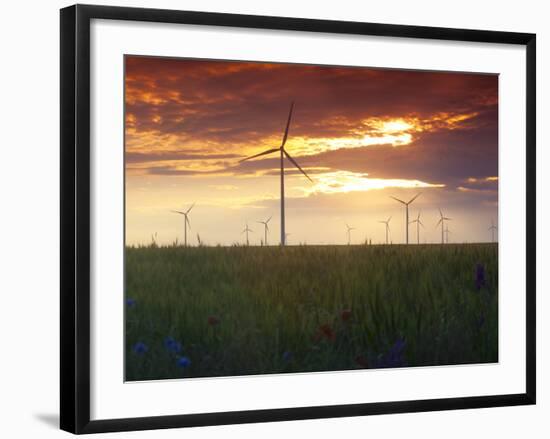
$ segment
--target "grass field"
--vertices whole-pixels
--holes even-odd
[[[242,247],[143,247],[126,249],[126,380],[132,380],[342,370],[346,369],[498,362],[498,244],[449,244],[437,245]]]

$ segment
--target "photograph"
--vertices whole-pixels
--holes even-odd
[[[126,382],[297,373],[330,373],[354,370],[374,370],[467,365],[499,362],[498,268],[499,244],[499,75],[494,73],[394,69],[381,66],[321,65],[249,60],[181,58],[125,54],[123,78],[124,142],[124,346],[124,378]]]

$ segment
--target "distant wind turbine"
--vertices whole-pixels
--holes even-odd
[[[494,224],[494,220],[492,218],[491,223],[491,228],[490,226],[488,230],[490,230],[492,233],[492,241],[494,244],[495,240],[495,232],[497,231],[498,227]]]
[[[416,229],[417,227],[417,244],[421,243],[420,242],[419,233],[419,229],[421,225],[424,229],[424,225],[421,221],[420,218],[421,212],[419,211],[416,219],[410,222],[412,225],[412,223],[416,223],[417,224]]]
[[[348,245],[352,244],[351,243],[351,231],[356,229],[354,227],[350,227],[346,222],[347,233],[348,237]]]
[[[256,222],[264,225],[264,245],[268,246],[267,245],[267,237],[269,229],[268,224],[272,217],[271,216],[265,221],[258,221]]]
[[[440,217],[440,219],[436,225],[436,228],[440,223],[441,225],[441,243],[444,244],[445,242],[445,235],[444,237],[445,231],[445,221],[451,220],[453,219],[444,216],[441,210],[442,209],[439,209]]]
[[[449,242],[449,234],[451,234],[453,233],[449,230],[448,225],[447,225],[445,229],[446,241],[447,245]]]
[[[194,203],[185,211],[178,211],[172,210],[173,213],[184,215],[185,219],[184,224],[184,231],[185,229],[184,236],[184,246],[187,247],[187,227],[188,225],[190,230],[191,228],[190,222],[188,216],[193,207],[194,207],[195,203]]]
[[[313,183],[313,180],[308,175],[290,155],[284,147],[286,143],[291,119],[294,105],[294,101],[291,104],[288,118],[281,145],[281,147],[269,149],[260,153],[245,158],[239,161],[241,162],[276,152],[280,152],[280,191],[281,195],[280,199],[281,205],[281,245],[284,246],[286,241],[285,226],[285,204],[284,199],[285,195],[284,188],[284,156],[286,156],[291,163],[309,180]]]
[[[410,243],[409,242],[409,205],[422,193],[419,193],[416,195],[411,199],[407,202],[406,202],[395,197],[391,196],[391,198],[405,205],[406,215],[406,244]]]
[[[253,230],[252,230],[248,227],[248,223],[246,223],[246,227],[245,228],[242,232],[243,233],[241,234],[246,233],[246,243],[248,247],[249,245],[249,232],[253,232]]]
[[[390,230],[389,223],[391,221],[392,217],[391,215],[386,221],[379,221],[379,223],[381,223],[385,224],[386,242],[387,245],[389,243],[388,238],[389,240],[389,234]]]

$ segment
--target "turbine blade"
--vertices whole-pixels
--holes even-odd
[[[391,196],[389,197],[403,204],[407,204],[406,202],[395,197]]]
[[[196,203],[193,203],[186,212],[187,215],[190,211],[191,211],[195,204]]]
[[[272,218],[272,216],[270,216],[265,222],[266,224],[269,223],[269,222]]]
[[[292,102],[290,108],[289,114],[285,131],[281,147],[285,147],[284,146],[286,143],[288,135],[289,127],[293,110],[294,102]]]
[[[410,200],[405,204],[410,204],[417,198],[422,194],[420,193],[419,193],[415,196]]]
[[[308,175],[299,165],[289,154],[284,148],[283,151],[286,156],[302,173],[312,184],[313,182],[313,181]]]
[[[274,148],[270,149],[255,155],[247,157],[243,159],[239,160],[239,163],[252,159],[258,157],[276,152],[280,150],[280,148]]]
[[[389,223],[392,218],[392,216],[390,216],[387,221]]]
[[[437,209],[439,209],[440,217],[443,218],[443,216],[442,212],[440,208]]]
[[[436,225],[436,227],[440,225],[439,224],[443,221],[443,218],[440,218],[440,219]]]
[[[180,214],[184,215],[186,213],[182,212],[173,210],[171,210],[171,212]]]
[[[187,224],[189,227],[189,229],[191,229],[191,225],[189,220],[186,214],[185,219],[185,220]]]

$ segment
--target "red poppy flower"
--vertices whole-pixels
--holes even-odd
[[[331,341],[335,341],[336,336],[329,324],[324,324],[319,327],[319,333],[328,340]]]
[[[208,319],[208,324],[211,326],[215,326],[219,324],[220,323],[220,319],[214,316],[209,316]]]
[[[351,309],[345,309],[341,311],[341,317],[342,321],[346,322],[350,320],[352,316],[352,312]]]

